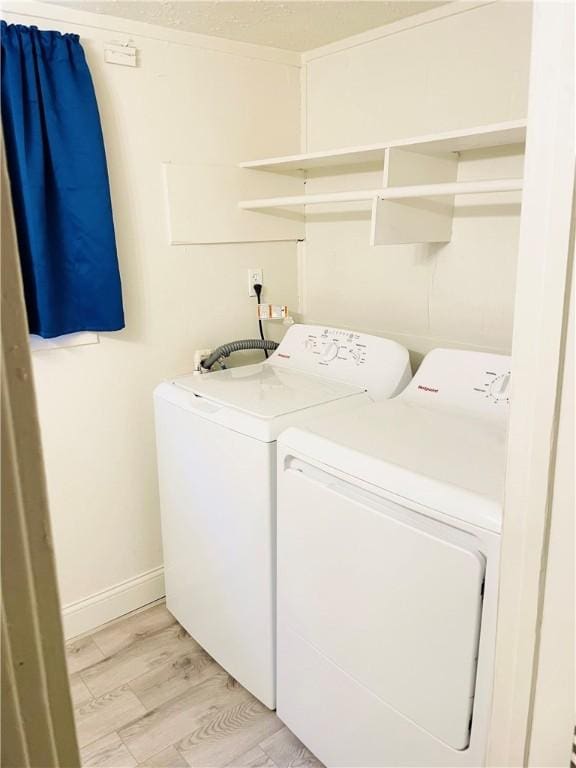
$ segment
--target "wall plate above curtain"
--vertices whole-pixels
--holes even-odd
[[[138,65],[137,56],[137,48],[128,43],[108,42],[104,46],[104,58],[107,63],[116,64],[126,66],[135,67]]]

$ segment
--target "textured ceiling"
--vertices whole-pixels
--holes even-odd
[[[431,9],[444,3],[436,0],[192,0],[49,0],[53,3],[86,11],[106,14],[181,30],[296,51],[304,51]]]

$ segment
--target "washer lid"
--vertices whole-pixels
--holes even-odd
[[[289,369],[262,363],[223,370],[201,375],[189,375],[173,380],[173,384],[213,403],[232,408],[262,419],[273,419],[291,413],[361,393],[365,390],[357,386],[330,380],[310,374],[304,374]]]
[[[475,416],[426,408],[401,398],[367,405],[329,420],[322,417],[312,418],[305,428],[288,428],[278,441],[288,448],[388,492],[492,531],[500,532],[506,458],[506,427]]]

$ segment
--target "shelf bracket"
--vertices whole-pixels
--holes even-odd
[[[403,244],[429,242],[448,242],[451,238],[454,200],[453,196],[412,198],[399,200],[384,199],[380,196],[374,199],[372,208],[371,245]],[[383,183],[384,190],[413,185],[456,182],[458,168],[458,156],[456,152],[448,152],[431,155],[398,148],[389,148],[386,152]]]

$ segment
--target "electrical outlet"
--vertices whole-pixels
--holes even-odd
[[[260,268],[253,268],[248,270],[248,295],[252,297],[256,297],[256,293],[254,289],[254,284],[263,284],[263,270]]]

